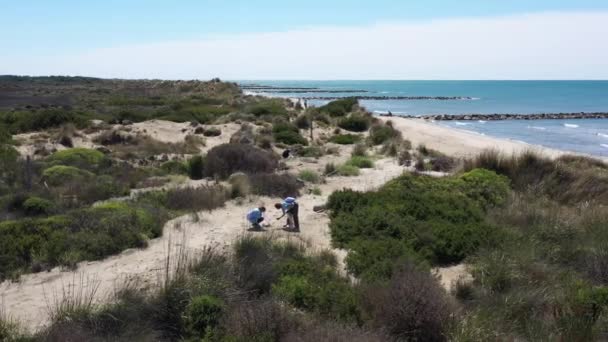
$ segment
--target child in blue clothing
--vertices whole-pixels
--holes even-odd
[[[250,223],[252,225],[252,229],[257,230],[262,230],[261,224],[264,220],[264,213],[267,209],[264,207],[258,207],[260,208],[255,208],[251,210],[247,213],[247,219]]]

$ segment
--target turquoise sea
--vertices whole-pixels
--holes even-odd
[[[468,99],[443,100],[430,99],[418,100],[362,100],[361,103],[369,110],[378,114],[391,112],[395,115],[453,114],[492,114],[515,113],[519,114],[548,113],[608,112],[608,81],[238,81],[243,85],[255,84],[263,87],[290,88],[294,89],[253,89],[253,91],[267,95],[295,98],[339,97],[352,96],[393,97],[456,97]],[[441,122],[437,124],[473,131],[490,136],[517,140],[558,149],[602,156],[608,156],[608,119],[585,119],[581,120],[546,120],[530,121],[524,120],[476,122]],[[314,105],[322,105],[330,100],[308,99],[308,103]]]

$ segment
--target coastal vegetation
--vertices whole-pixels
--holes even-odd
[[[218,81],[128,81],[87,78],[13,78],[9,80],[20,96],[0,103],[0,280],[18,281],[23,274],[47,271],[55,267],[75,269],[81,261],[99,260],[131,248],[146,248],[150,240],[161,236],[169,220],[198,215],[227,205],[228,212],[254,205],[259,196],[282,197],[325,193],[329,201],[318,209],[328,214],[330,247],[344,251],[345,259],[293,235],[244,234],[224,250],[205,249],[169,251],[157,282],[118,284],[111,299],[98,304],[93,293],[65,299],[50,307],[50,323],[36,332],[26,332],[0,310],[0,341],[55,341],[78,340],[107,341],[159,340],[164,341],[389,341],[602,340],[608,338],[608,167],[604,162],[585,157],[564,155],[553,159],[530,152],[508,156],[492,150],[462,161],[422,145],[416,147],[389,121],[375,119],[353,98],[340,99],[317,108],[302,109],[286,100],[244,95],[235,84]],[[368,191],[340,190],[330,194],[325,187],[331,182],[357,182],[388,164],[404,174]],[[438,274],[449,267],[465,270],[450,284],[441,284]],[[47,91],[36,97],[36,88]]]

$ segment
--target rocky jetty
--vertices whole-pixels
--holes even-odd
[[[559,119],[608,119],[608,112],[597,112],[589,113],[581,112],[579,113],[553,113],[531,114],[463,114],[453,115],[449,114],[427,115],[416,116],[410,115],[399,115],[399,117],[425,119],[439,121],[487,121],[510,120],[536,120]],[[393,116],[389,114],[383,114],[380,116]]]

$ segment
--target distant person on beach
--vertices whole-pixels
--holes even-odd
[[[299,205],[296,200],[292,197],[287,197],[280,203],[275,203],[275,208],[283,211],[283,215],[276,219],[279,220],[286,216],[287,216],[287,224],[283,227],[291,231],[298,232],[300,231],[299,218],[298,213],[299,215]]]
[[[256,230],[262,230],[262,228],[261,224],[264,220],[264,214],[266,210],[266,208],[262,206],[263,207],[255,208],[249,211],[247,215],[247,219],[251,225],[251,229]]]

